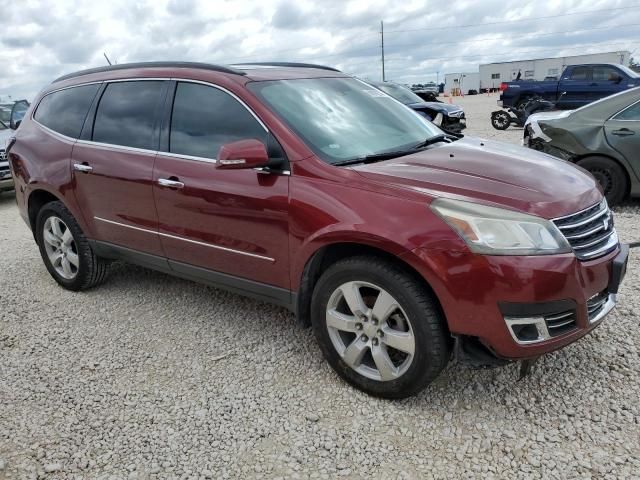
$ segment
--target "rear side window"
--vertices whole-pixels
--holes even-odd
[[[165,81],[132,81],[110,83],[105,90],[100,101],[96,114],[93,131],[93,141],[104,143],[151,150],[158,150],[158,135],[156,131],[156,124],[161,102],[160,103]]]
[[[616,120],[640,121],[640,102],[637,103],[628,108],[620,113],[613,118]]]
[[[238,140],[249,139],[257,139],[266,144],[267,140],[267,132],[246,108],[237,100],[227,93],[216,88],[198,84],[180,82],[177,86],[172,113],[169,151],[173,153],[215,159],[221,145]]]
[[[588,67],[574,67],[571,74],[571,80],[588,80],[590,75],[590,70],[592,70]]]
[[[34,116],[35,120],[54,131],[72,138],[78,138],[91,104],[100,86],[99,84],[84,85],[54,92],[43,97],[38,106]]]

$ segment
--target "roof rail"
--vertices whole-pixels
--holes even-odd
[[[51,83],[55,83],[64,80],[90,74],[114,71],[127,69],[148,68],[188,68],[201,69],[240,75],[246,75],[246,73],[240,70],[225,66],[199,62],[163,61],[158,61],[154,62],[141,62],[120,64],[109,66],[100,67],[83,70],[58,77]]]
[[[322,65],[306,63],[286,62],[249,62],[245,63],[236,63],[231,66],[266,66],[281,67],[304,68],[312,68],[325,70],[339,72],[341,71],[337,69],[332,67]]]

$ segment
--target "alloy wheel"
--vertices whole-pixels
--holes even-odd
[[[76,243],[72,233],[68,226],[59,217],[51,216],[46,219],[43,229],[43,236],[45,251],[52,266],[58,275],[67,280],[71,280],[75,278],[78,272],[79,264],[79,258]]]
[[[344,362],[361,375],[377,381],[389,381],[398,379],[407,371],[413,360],[416,346],[414,334],[409,319],[395,298],[384,289],[372,283],[353,281],[342,285],[333,292],[328,302],[326,312],[326,324],[332,344]]]

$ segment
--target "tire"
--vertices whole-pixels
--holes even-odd
[[[626,198],[628,190],[628,179],[624,170],[618,163],[611,159],[604,157],[598,157],[594,156],[580,160],[577,164],[593,175],[600,185],[610,207],[620,203]]]
[[[95,255],[88,241],[74,217],[61,202],[55,201],[44,205],[38,213],[36,221],[36,240],[43,260],[47,269],[56,282],[66,289],[76,291],[87,289],[95,286],[103,282],[107,275],[109,262]]]
[[[324,356],[332,368],[348,383],[371,395],[384,398],[404,398],[419,392],[436,378],[447,364],[450,356],[448,334],[443,317],[436,302],[422,284],[411,275],[392,263],[372,256],[359,256],[342,260],[334,264],[323,273],[315,287],[312,300],[311,319],[314,333]],[[358,303],[362,308],[350,308]],[[351,300],[348,304],[344,291]]]
[[[494,128],[498,130],[506,130],[510,126],[511,122],[511,116],[505,111],[498,111],[491,114],[491,123]]]

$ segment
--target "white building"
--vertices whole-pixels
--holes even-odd
[[[445,75],[445,82],[444,93],[448,95],[454,94],[457,95],[463,94],[464,95],[468,94],[469,90],[475,90],[479,93],[480,85],[480,74],[477,72],[462,72],[460,73],[449,73]]]
[[[479,66],[480,88],[498,89],[501,82],[517,80],[519,72],[521,80],[543,80],[547,77],[554,77],[559,78],[566,66],[580,64],[607,63],[629,65],[631,55],[629,51],[610,52],[563,57],[526,60],[485,64]]]

